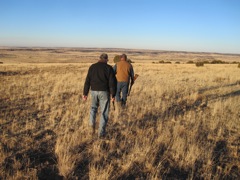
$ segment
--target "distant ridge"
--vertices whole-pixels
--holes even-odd
[[[240,54],[236,53],[229,53],[211,52],[204,52],[190,51],[186,51],[168,50],[162,50],[144,49],[138,49],[120,48],[107,48],[89,47],[41,47],[35,46],[31,47],[25,46],[0,46],[0,49],[22,50],[37,51],[41,50],[50,51],[60,49],[70,50],[72,51],[91,52],[99,51],[112,52],[116,52],[135,53],[149,53],[158,54],[167,53],[165,54],[171,53],[175,53],[194,54],[212,54],[225,55],[240,56]]]

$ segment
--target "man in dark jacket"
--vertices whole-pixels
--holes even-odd
[[[86,101],[88,96],[89,90],[91,87],[91,92],[92,100],[90,114],[90,125],[93,129],[93,133],[94,133],[95,127],[96,117],[98,106],[100,106],[101,112],[101,117],[99,125],[99,137],[101,137],[105,136],[105,131],[108,120],[109,109],[110,103],[110,95],[111,97],[111,101],[115,101],[116,87],[116,78],[113,69],[110,65],[107,64],[108,60],[108,55],[104,53],[100,56],[100,60],[96,63],[91,65],[88,71],[88,73],[85,82],[83,92],[83,100],[85,100]]]

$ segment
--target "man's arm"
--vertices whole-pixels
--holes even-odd
[[[116,94],[116,90],[117,82],[113,68],[110,68],[109,77],[109,83],[110,93],[112,97],[113,98],[114,98]]]
[[[117,65],[116,63],[113,67],[114,74],[118,73],[117,72]]]
[[[89,91],[90,87],[90,83],[91,77],[90,79],[91,70],[91,66],[88,71],[88,73],[85,80],[83,91],[83,99],[86,100],[87,100],[87,98]]]

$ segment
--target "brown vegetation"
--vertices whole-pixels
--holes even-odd
[[[90,63],[72,64],[6,64],[0,65],[0,129],[0,179],[76,179],[132,179],[136,178],[143,179],[237,179],[240,175],[240,161],[239,157],[240,127],[239,121],[240,113],[240,73],[236,65],[227,64],[219,65],[208,64],[201,68],[186,64],[160,64],[144,63],[130,56],[136,63],[134,64],[135,72],[141,74],[132,89],[131,95],[128,100],[128,107],[117,119],[115,110],[110,112],[110,119],[107,128],[108,133],[106,139],[100,140],[89,134],[88,124],[90,100],[84,103],[81,99],[83,84]]]
[[[204,66],[204,62],[197,62],[195,63],[197,67]]]
[[[159,61],[170,62],[176,62],[187,63],[188,61],[192,61],[192,63],[199,61],[214,62],[214,61],[230,63],[232,62],[239,63],[240,61],[240,54],[231,54],[209,53],[204,53],[176,51],[166,51],[148,50],[114,49],[86,48],[17,48],[13,49],[5,48],[0,49],[0,61],[7,63],[79,63],[94,62],[102,52],[107,52],[110,60],[113,60],[115,56],[123,53],[127,54],[130,59],[134,61],[136,60],[139,62],[154,62],[158,63]]]

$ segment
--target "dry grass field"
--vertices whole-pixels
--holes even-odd
[[[208,64],[198,68],[193,64],[182,64],[187,61],[208,58],[213,58],[226,61],[240,61],[240,55],[224,55],[220,54],[159,52],[126,50],[127,55],[135,62],[133,65],[136,73],[140,75],[133,87],[127,103],[127,109],[121,112],[117,118],[117,111],[111,107],[106,139],[99,139],[90,135],[88,124],[90,105],[90,98],[86,103],[81,100],[83,86],[88,67],[95,61],[103,50],[75,49],[0,49],[0,56],[0,83],[0,179],[170,179],[239,179],[240,175],[240,70],[236,64]],[[153,64],[152,62],[157,60],[180,61],[181,64]],[[125,50],[119,50],[104,49],[110,55],[110,65],[114,56]]]

